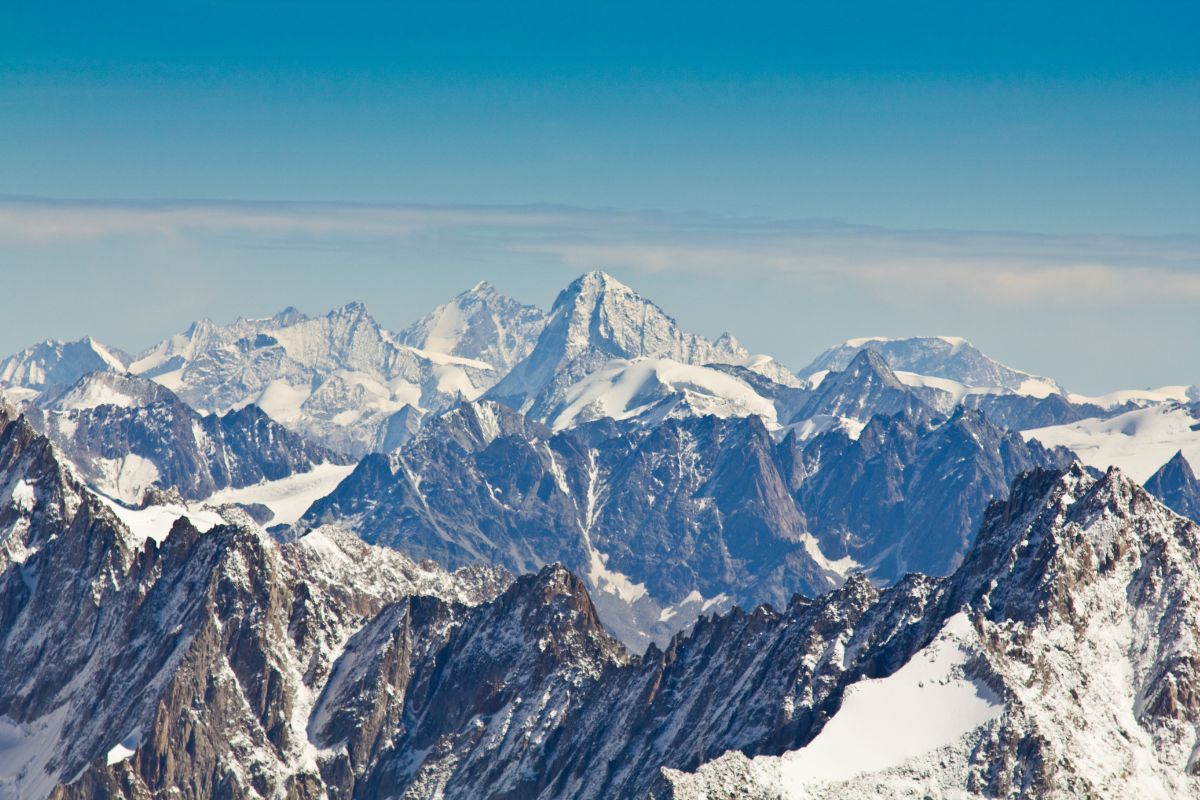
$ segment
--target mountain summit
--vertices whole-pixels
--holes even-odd
[[[1200,522],[1200,483],[1182,451],[1178,452],[1145,482],[1146,489],[1174,511],[1197,522]]]
[[[613,360],[632,360],[647,357],[698,366],[713,363],[738,363],[750,355],[730,337],[722,337],[720,347],[701,336],[683,331],[676,321],[655,304],[606,273],[595,271],[580,276],[558,295],[536,346],[527,358],[517,364],[510,373],[488,392],[488,396],[539,419],[544,419],[561,404],[569,387]]]
[[[496,290],[492,285],[484,281],[455,297],[398,334],[397,339],[402,343],[418,349],[486,362],[501,376],[531,352],[545,324],[546,314],[536,307],[520,303]]]
[[[968,387],[981,387],[1037,396],[1064,392],[1054,381],[1016,370],[990,358],[965,339],[947,336],[924,336],[892,339],[877,337],[852,339],[825,351],[798,374],[807,378],[823,370],[844,370],[858,352],[869,349],[879,353],[893,370],[954,381]]]

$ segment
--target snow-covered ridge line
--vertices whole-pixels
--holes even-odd
[[[1064,446],[1075,452],[1083,463],[1102,470],[1115,465],[1139,482],[1143,482],[1180,450],[1192,464],[1200,464],[1200,410],[1194,411],[1185,406],[1170,403],[1132,410],[1106,419],[1092,418],[1072,423],[1022,431],[1025,439],[1035,439],[1047,446]]]

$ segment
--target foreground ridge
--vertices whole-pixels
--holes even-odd
[[[819,796],[882,786],[885,794],[914,784],[987,796],[1037,794],[1198,796],[1192,760],[1200,711],[1197,637],[1200,530],[1114,470],[1096,479],[1082,469],[1034,470],[1015,482],[1008,500],[991,506],[974,545],[955,574],[942,580],[913,574],[884,589],[855,574],[821,598],[707,617],[663,647],[632,657],[603,628],[583,582],[558,565],[512,580],[496,570],[475,568],[452,574],[322,527],[284,546],[250,526],[217,525],[205,533],[183,519],[161,540],[140,540],[58,464],[54,448],[23,420],[6,411],[0,437],[0,522],[6,560],[0,586],[4,658],[0,675],[0,720],[5,734],[0,787],[20,797],[143,797],[173,786],[181,796],[426,797],[702,796],[740,786],[748,796],[783,792],[788,775]],[[814,774],[802,764],[806,748],[836,753],[838,732],[864,712],[863,697],[900,702],[893,691],[931,680],[976,710],[951,735],[936,725],[906,738],[934,749]]]

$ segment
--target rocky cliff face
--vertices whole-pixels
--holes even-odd
[[[534,418],[548,421],[556,410],[561,411],[568,389],[611,361],[644,358],[665,359],[679,364],[738,363],[750,358],[728,335],[715,344],[700,336],[682,331],[674,319],[630,288],[601,272],[590,272],[578,278],[557,296],[535,348],[486,395]],[[782,382],[787,371],[767,358],[746,363],[754,369],[773,374]]]
[[[430,313],[397,335],[398,341],[417,349],[485,362],[493,367],[497,380],[532,351],[545,324],[546,313],[536,307],[520,303],[502,294],[487,282],[481,282]]]
[[[949,420],[941,419],[898,389],[899,415],[873,418],[856,439],[836,429],[806,441],[792,434],[777,445],[758,417],[668,419],[653,427],[602,420],[555,434],[497,403],[467,404],[437,419],[415,441],[392,457],[369,457],[335,492],[309,509],[301,527],[336,522],[367,538],[452,567],[475,563],[498,563],[517,573],[559,561],[584,578],[607,624],[630,646],[640,650],[650,639],[661,643],[704,610],[769,602],[781,608],[796,591],[813,597],[837,585],[850,570],[868,570],[873,577],[891,582],[911,570],[947,575],[962,558],[990,500],[1004,496],[1011,480],[1025,470],[1054,463],[1055,456],[994,426],[977,413],[961,409]]]
[[[471,399],[496,380],[490,364],[445,354],[427,353],[403,344],[376,322],[361,304],[353,303],[312,319],[290,309],[268,319],[241,320],[224,327],[205,321],[141,354],[129,367],[135,373],[156,380],[176,392],[187,403],[204,413],[224,413],[252,402],[265,410],[273,419],[327,447],[356,456],[380,448],[388,436],[392,417],[409,409],[441,409],[465,397]]]
[[[805,443],[792,437],[781,443],[790,484],[823,551],[833,558],[851,557],[881,580],[895,580],[911,570],[939,576],[952,572],[968,549],[990,500],[1004,498],[1013,479],[1032,468],[1060,463],[1062,457],[995,425],[980,413],[958,408],[949,419],[937,419],[921,409],[872,418],[854,440],[841,430],[829,431]]]
[[[953,577],[937,585],[921,624],[928,626],[961,613],[960,652],[955,668],[907,688],[927,719],[937,719],[940,688],[956,682],[991,708],[977,723],[943,724],[924,752],[897,751],[865,770],[842,764],[814,765],[803,748],[775,757],[748,758],[731,752],[691,774],[669,773],[677,798],[717,796],[838,797],[868,792],[876,796],[906,796],[917,787],[924,793],[1011,797],[1036,796],[1196,797],[1200,789],[1193,767],[1200,707],[1194,700],[1199,676],[1197,654],[1197,568],[1192,554],[1200,542],[1200,527],[1172,513],[1115,470],[1098,479],[1075,467],[1066,473],[1033,472],[1016,484],[1008,502],[993,506],[970,554]],[[835,753],[848,736],[836,713],[806,746],[814,752]],[[865,721],[887,726],[886,714],[871,716],[847,700],[842,709],[861,727]],[[928,735],[915,720],[895,728],[900,737]],[[895,673],[881,684],[859,686],[864,695],[881,685],[902,692]],[[886,593],[904,592],[903,583]]]
[[[841,577],[824,563],[778,470],[775,445],[757,417],[724,420],[713,417],[669,420],[653,428],[603,421],[555,434],[498,404],[483,401],[448,412],[393,458],[367,458],[333,494],[311,507],[302,525],[336,523],[359,532],[366,539],[453,567],[476,563],[499,563],[518,573],[559,561],[585,578],[608,624],[629,644],[640,650],[651,638],[662,642],[706,607],[786,601],[796,590],[815,595],[837,584]]]
[[[200,415],[167,388],[151,381],[128,375],[91,373],[42,408],[29,407],[29,420],[59,447],[85,481],[111,496],[129,503],[140,502],[146,490],[176,487],[184,499],[202,499],[223,488],[246,486],[307,471],[319,463],[349,463],[349,458],[311,443],[270,419],[260,408],[251,405],[223,414]]]
[[[1200,522],[1200,483],[1183,453],[1179,451],[1145,482],[1146,489],[1174,511],[1195,521]]]
[[[185,797],[303,795],[321,781],[306,730],[311,707],[345,641],[384,608],[414,594],[436,595],[453,604],[472,604],[495,596],[509,581],[503,573],[485,569],[451,575],[394,553],[377,551],[345,534],[324,531],[282,548],[259,530],[221,525],[204,534],[182,519],[163,540],[140,540],[60,465],[49,442],[20,418],[0,431],[0,534],[5,560],[0,586],[0,732],[0,794],[18,797],[145,796],[169,786]]]
[[[59,465],[50,442],[7,412],[0,436],[0,529],[6,561],[0,579],[0,788],[19,797],[150,797],[168,788],[184,797],[518,797],[776,796],[796,788],[822,797],[870,790],[899,796],[916,784],[931,792],[1010,796],[1200,796],[1192,768],[1200,711],[1198,528],[1117,473],[1033,471],[1016,482],[1007,501],[993,505],[961,567],[947,579],[913,575],[886,589],[856,576],[818,599],[706,618],[665,647],[632,657],[605,632],[583,582],[555,565],[515,580],[488,568],[450,574],[325,528],[282,546],[252,527],[216,526],[204,534],[183,519],[161,540],[139,540]],[[914,692],[924,712],[909,717],[880,711],[878,725],[901,725],[895,740],[932,745],[892,763],[876,752],[873,772],[839,776],[828,758],[816,774],[804,751],[830,753],[846,729],[868,737],[862,721],[864,698],[881,689]],[[932,732],[944,695],[965,689],[980,717]],[[912,669],[948,668],[907,686]]]

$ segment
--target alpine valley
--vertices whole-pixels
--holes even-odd
[[[853,338],[794,370],[724,334],[712,340],[684,330],[661,308],[605,273],[593,271],[574,280],[545,311],[479,283],[401,331],[387,331],[357,302],[315,317],[295,310],[223,324],[204,319],[136,354],[87,339],[41,342],[0,361],[0,798],[648,798],[1075,797],[1200,798],[1200,387],[1187,384],[1090,396],[997,362],[960,337]]]

